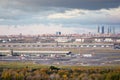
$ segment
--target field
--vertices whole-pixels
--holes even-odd
[[[49,65],[37,64],[33,62],[35,61],[29,62],[31,61],[23,61],[5,62],[0,61],[0,80],[120,80],[120,66],[119,64],[102,66],[78,66],[71,65],[71,66],[57,65]],[[62,48],[58,49],[52,48],[48,49],[42,48],[38,50],[56,50],[61,51],[65,50],[66,51],[70,51],[74,53],[91,53],[93,52],[97,54],[102,53],[100,54],[107,53],[112,53],[110,54],[118,53],[119,55],[120,51],[120,50],[108,49],[95,49],[77,48],[70,48],[72,49]],[[111,56],[107,58],[110,59],[119,59],[120,56]]]
[[[37,64],[34,64],[30,62],[11,62],[13,63],[5,62],[0,62],[0,80],[120,80],[120,67],[118,66],[98,66],[100,67],[96,66],[67,66],[49,66]]]
[[[91,52],[100,53],[98,52],[103,53],[120,53],[120,49],[104,48],[41,48],[37,49],[33,48],[26,49],[22,48],[17,48],[19,49],[13,49],[16,50],[37,50],[41,51],[39,50],[44,51],[71,51],[73,53],[86,53]],[[2,49],[1,47],[1,50],[9,50],[7,49]]]

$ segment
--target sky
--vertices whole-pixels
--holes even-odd
[[[38,34],[55,34],[56,31],[60,31],[64,34],[83,33],[90,33],[88,32],[96,33],[97,31],[97,27],[100,26],[105,26],[106,31],[108,27],[115,27],[116,33],[120,33],[120,0],[0,0],[0,34],[2,35],[21,34],[19,33],[25,34],[29,34],[33,35]]]

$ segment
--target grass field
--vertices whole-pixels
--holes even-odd
[[[12,68],[15,69],[28,67],[31,68],[47,68],[49,66],[45,65],[35,64],[32,62],[2,62],[1,60],[0,65],[0,69]]]
[[[51,66],[54,66],[62,68],[89,68],[87,69],[92,68],[120,68],[120,66],[119,65],[109,66],[74,66],[76,65],[71,66],[57,65],[48,65],[36,64],[32,62],[4,62],[0,61],[0,69],[10,68],[15,69],[23,68],[27,67],[32,68],[47,68]]]
[[[33,48],[29,49],[31,48],[27,49],[22,48],[20,49],[12,49],[15,50],[37,50],[41,51],[39,50],[44,51],[51,51],[49,50],[54,51],[70,51],[74,53],[88,53],[92,52],[99,53],[120,53],[120,49],[104,48],[41,48],[37,49]],[[0,49],[3,50],[9,50],[7,49]]]
[[[37,64],[34,64],[30,62],[0,62],[0,80],[120,80],[120,66],[49,66]]]

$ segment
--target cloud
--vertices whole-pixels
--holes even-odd
[[[120,5],[120,1],[118,0],[65,0],[67,1],[61,0],[10,0],[12,1],[6,0],[0,0],[0,24],[4,24],[13,25],[20,24],[18,25],[24,24],[22,25],[26,24],[47,23],[54,23],[63,24],[74,23],[79,24],[77,23],[84,24],[119,24],[119,17],[117,16],[120,11],[119,10],[119,9],[115,11],[115,9],[117,9]],[[110,15],[107,15],[109,11],[114,11],[117,13],[110,13]],[[59,19],[63,19],[62,20],[58,20]],[[56,20],[54,19],[58,19]]]
[[[48,8],[51,10],[44,10],[44,8],[39,12],[32,13],[28,12],[25,12],[20,10],[16,10],[6,9],[8,10],[2,9],[0,7],[0,24],[3,25],[24,25],[29,24],[27,25],[34,24],[60,24],[65,25],[65,26],[69,24],[69,26],[75,26],[72,24],[80,24],[89,25],[87,24],[92,25],[96,24],[98,25],[105,24],[110,25],[108,24],[113,25],[118,25],[120,24],[119,20],[120,22],[120,15],[119,17],[120,11],[120,7],[118,7],[116,8],[103,9],[97,10],[93,10],[79,9],[57,8]]]
[[[58,31],[61,31],[63,35],[64,34],[68,34],[79,33],[87,33],[91,31],[91,32],[95,32],[95,29],[89,29],[86,27],[87,28],[83,28],[82,24],[80,27],[63,27],[63,25],[61,24],[57,25],[59,24],[55,25],[57,24],[51,24],[47,25],[41,24],[37,25],[39,24],[32,24],[30,25],[15,25],[17,26],[13,25],[10,26],[6,25],[0,25],[0,34],[3,35],[14,35],[12,34],[17,35],[19,35],[21,33],[25,35],[29,35],[30,33],[30,35],[45,34],[54,34]]]
[[[0,19],[0,21],[4,21],[4,19]]]
[[[95,10],[88,10],[78,9],[66,10],[65,12],[59,13],[60,12],[51,14],[48,15],[48,19],[58,20],[61,21],[66,19],[66,21],[69,20],[70,21],[74,21],[72,22],[77,21],[82,22],[81,25],[82,23],[89,24],[120,24],[119,20],[120,22],[120,15],[119,17],[120,11],[120,7],[116,8],[105,9]]]
[[[92,9],[96,10],[94,9],[109,8],[114,8],[120,6],[120,1],[118,0],[10,0],[12,1],[6,0],[0,0],[0,5],[5,8],[14,8],[30,11],[36,11],[40,9],[38,8],[45,7],[57,7],[72,8],[89,9],[94,10]]]
[[[38,34],[55,34],[56,31],[62,31],[62,33],[73,33],[74,31],[74,29],[72,28],[66,28],[61,26],[63,25],[58,25],[52,24],[48,25],[40,24],[39,25],[35,24],[30,24],[32,25],[20,25],[16,26],[12,25],[11,26],[3,25],[0,26],[0,34],[7,35],[13,34],[17,34],[21,33],[26,35],[29,34],[33,35]]]
[[[78,9],[72,9],[74,10],[66,11],[63,13],[57,13],[48,15],[48,18],[51,19],[67,19],[74,18],[80,15],[80,14],[84,14],[85,13]]]
[[[58,30],[60,30],[67,33],[82,32],[86,32],[90,31],[94,32],[96,30],[91,30],[94,29],[96,26],[97,25],[120,25],[120,15],[119,17],[120,11],[120,2],[119,0],[0,0],[0,32],[6,34],[15,33],[17,34],[21,32],[22,33],[29,34],[29,33],[33,34],[46,33],[49,29],[50,31],[48,32],[52,33]],[[17,25],[17,28],[13,28],[15,27],[12,25]],[[91,25],[94,25],[94,28],[92,27],[91,29]],[[26,32],[22,30],[27,30]],[[4,26],[6,25],[7,27]],[[7,29],[9,28],[10,30]]]

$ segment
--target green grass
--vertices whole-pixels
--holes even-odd
[[[48,51],[52,50],[53,51],[70,51],[74,53],[89,53],[93,52],[98,53],[120,53],[120,49],[104,48],[46,48],[32,49],[34,48],[30,49],[32,48],[28,49],[20,48],[22,49],[13,49],[16,50],[35,50]],[[5,50],[7,49],[3,49],[1,48],[0,50]]]
[[[48,65],[36,64],[32,62],[2,62],[1,60],[0,65],[0,69],[8,69],[6,68],[14,69],[18,69],[27,67],[32,68],[37,68],[35,69],[40,68],[49,68],[51,65]],[[73,66],[75,65],[71,66],[57,65],[52,65],[58,67],[59,68],[71,68],[73,69],[78,68],[87,69],[91,69],[95,68],[93,69],[97,68],[99,69],[102,68],[107,68],[105,69],[110,68],[120,68],[120,66],[119,65],[109,66]]]
[[[35,64],[31,62],[0,62],[0,69],[4,69],[9,68],[16,69],[28,67],[31,68],[47,68],[49,66],[45,65]]]

